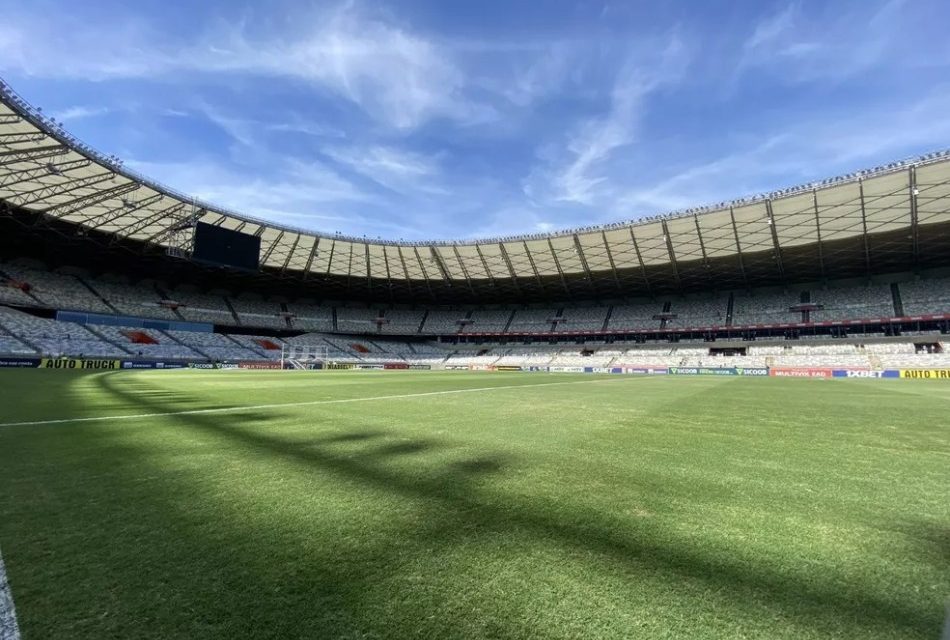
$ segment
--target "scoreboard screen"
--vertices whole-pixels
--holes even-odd
[[[193,258],[199,261],[224,266],[247,270],[258,270],[261,240],[258,236],[238,232],[213,225],[199,222],[195,228]]]

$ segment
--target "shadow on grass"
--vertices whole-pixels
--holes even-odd
[[[215,415],[181,415],[187,427],[206,430],[309,467],[315,467],[381,489],[442,504],[454,518],[428,524],[421,533],[431,542],[449,545],[464,542],[460,538],[473,525],[500,533],[515,532],[607,556],[621,567],[628,565],[704,583],[712,590],[738,600],[755,599],[780,614],[794,617],[799,625],[821,629],[829,623],[849,619],[856,629],[889,627],[908,635],[932,636],[940,624],[940,612],[929,612],[898,602],[887,601],[828,580],[824,585],[789,575],[777,575],[746,564],[733,564],[727,559],[707,557],[692,550],[643,539],[633,539],[618,532],[616,523],[601,513],[579,509],[563,510],[556,516],[523,500],[516,505],[500,504],[495,496],[485,495],[483,487],[472,485],[473,478],[485,473],[502,473],[505,469],[503,456],[451,462],[436,476],[408,476],[379,465],[374,459],[421,452],[436,445],[420,441],[385,444],[355,456],[336,453],[331,449],[314,445],[322,443],[366,441],[383,437],[378,431],[363,431],[309,440],[307,449],[268,436],[265,430],[226,427]],[[116,377],[102,376],[102,387],[115,396],[126,394]],[[273,415],[253,417],[267,423]]]
[[[238,522],[230,531],[219,531],[220,522],[205,522],[187,507],[187,486],[171,497],[150,493],[147,486],[125,487],[118,498],[156,504],[146,525],[167,527],[172,537],[181,536],[178,544],[137,526],[110,520],[108,505],[96,505],[103,529],[96,541],[108,540],[108,527],[133,528],[122,537],[132,547],[114,550],[118,561],[135,554],[136,533],[158,546],[148,549],[145,568],[167,582],[160,584],[114,585],[121,592],[143,591],[153,608],[138,613],[137,626],[125,629],[123,620],[108,620],[116,633],[141,632],[142,624],[154,626],[156,637],[196,637],[209,634],[263,637],[377,637],[367,630],[370,593],[381,582],[398,575],[407,561],[404,553],[449,549],[470,542],[470,535],[513,535],[591,554],[608,561],[620,577],[648,573],[700,585],[705,591],[738,603],[751,602],[816,633],[845,624],[856,635],[888,628],[895,637],[934,637],[939,629],[942,613],[876,597],[852,586],[843,586],[829,570],[823,581],[810,576],[780,575],[767,568],[699,552],[662,535],[639,535],[622,527],[611,515],[567,504],[551,505],[493,494],[479,479],[488,474],[506,474],[513,462],[502,455],[459,460],[414,475],[387,463],[443,446],[440,442],[417,440],[392,442],[390,432],[370,428],[293,440],[277,438],[265,426],[280,422],[276,414],[251,411],[226,414],[185,414],[172,419],[183,427],[321,474],[326,474],[430,506],[426,517],[398,532],[404,544],[392,544],[391,532],[355,549],[308,550],[307,558],[322,558],[287,574],[298,548],[309,543],[298,538],[250,539]],[[433,623],[415,602],[411,585],[408,592],[393,594],[393,618],[383,625],[385,637],[471,637],[485,631],[463,613]],[[194,402],[183,394],[158,398],[132,393],[121,376],[104,375],[97,380],[106,393],[154,412],[167,411],[166,402]],[[176,584],[175,566],[194,567],[195,563],[215,576],[210,584]],[[525,637],[533,635],[529,622],[507,618],[490,633],[500,637]],[[87,619],[75,629],[94,637],[103,627]],[[26,628],[45,629],[25,611]],[[43,595],[27,593],[26,603]],[[257,559],[276,556],[270,564]],[[275,566],[285,571],[273,576]]]

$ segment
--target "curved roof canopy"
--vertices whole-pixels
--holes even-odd
[[[710,288],[720,289],[907,270],[918,266],[947,266],[950,244],[950,152],[940,152],[858,173],[746,199],[625,223],[538,235],[455,242],[387,242],[315,233],[273,224],[198,201],[123,168],[119,159],[102,155],[70,136],[0,82],[0,199],[9,211],[24,210],[92,232],[110,234],[188,257],[195,222],[200,221],[261,237],[261,268],[266,274],[307,280],[364,297],[399,296],[445,300],[562,299],[566,297],[651,294],[658,291]]]

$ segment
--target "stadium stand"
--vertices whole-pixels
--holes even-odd
[[[948,313],[950,309],[950,278],[941,278],[939,279],[919,280],[900,284],[899,289],[905,315],[915,315]]]
[[[239,318],[241,325],[246,326],[279,329],[287,329],[286,317],[282,311],[280,303],[264,300],[258,297],[244,296],[239,296],[234,298],[229,298],[232,308]]]
[[[738,294],[734,296],[732,324],[737,325],[793,323],[801,322],[801,313],[789,311],[791,307],[801,304],[801,295],[797,292],[784,292],[782,293]]]
[[[613,306],[609,321],[609,329],[613,330],[636,329],[658,329],[661,321],[655,317],[662,312],[662,304],[656,303],[640,303],[642,304],[623,305]]]
[[[161,305],[162,297],[155,288],[154,284],[149,282],[143,282],[133,285],[126,281],[118,278],[114,279],[101,278],[89,281],[90,286],[101,296],[108,301],[110,305],[120,313],[136,317],[176,320],[182,319],[180,315],[176,314],[171,308]]]
[[[380,325],[380,332],[384,334],[393,335],[410,335],[418,333],[422,321],[425,314],[425,310],[403,309],[386,309],[383,316],[386,321]]]
[[[320,306],[308,301],[287,303],[288,311],[293,315],[292,322],[293,328],[308,331],[320,331],[331,332],[335,330],[333,320],[333,311],[332,307]]]
[[[426,334],[447,334],[458,333],[461,327],[460,321],[466,318],[467,312],[462,310],[450,309],[433,309],[428,312],[421,333]]]
[[[550,332],[555,323],[554,320],[557,315],[558,309],[521,309],[516,310],[507,331],[511,333],[530,332]]]
[[[870,286],[845,287],[822,290],[811,290],[811,303],[822,305],[822,309],[812,312],[810,321],[844,320],[858,318],[892,317],[896,315],[889,285],[874,285]]]
[[[556,324],[555,331],[562,332],[591,331],[601,331],[604,327],[610,307],[598,306],[584,307],[576,306],[574,307],[565,307],[562,311],[561,321]]]

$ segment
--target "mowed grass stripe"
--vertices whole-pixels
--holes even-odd
[[[66,418],[0,423],[0,427],[17,427],[74,423],[136,420],[152,418],[221,413],[309,406],[366,402],[407,399],[447,395],[543,387],[611,382],[616,382],[625,379],[616,377],[604,378],[595,379],[548,382],[532,382],[521,384],[474,387],[433,391],[335,399],[327,399],[280,403],[272,403],[162,412],[84,417],[78,418],[74,417]]]
[[[545,386],[534,389],[146,418],[134,423],[92,422],[65,428],[0,429],[0,534],[24,638],[172,638],[206,637],[303,638],[797,638],[927,639],[938,637],[950,578],[947,550],[950,429],[945,418],[950,384],[909,382],[685,378],[631,378],[629,383]],[[238,375],[165,372],[26,376],[0,372],[4,416],[23,421],[58,415],[149,413],[227,405],[406,394],[562,379],[498,373]],[[42,395],[62,399],[56,407],[28,399]]]

